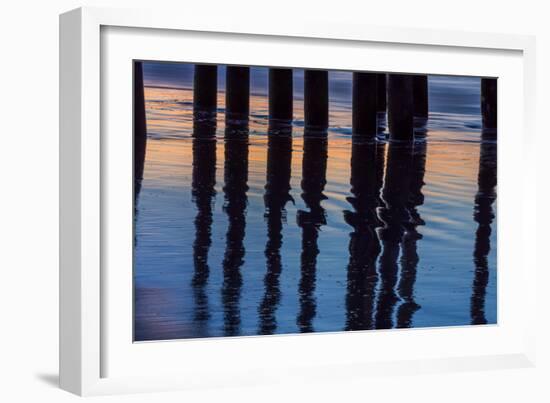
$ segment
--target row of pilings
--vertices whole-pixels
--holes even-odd
[[[421,128],[427,120],[429,108],[428,79],[426,75],[369,73],[365,72],[354,72],[352,88],[352,135],[363,140],[374,140],[379,132],[379,113],[387,113],[389,139],[396,141],[412,141],[415,136],[415,124]],[[329,76],[326,70],[306,70],[304,72],[304,124],[306,132],[316,134],[327,132],[329,125]],[[250,67],[228,66],[226,70],[226,102],[225,109],[226,125],[245,125],[249,120]],[[284,68],[269,68],[269,118],[273,125],[283,128],[292,124],[293,114],[293,70]],[[196,65],[194,79],[194,114],[198,121],[206,122],[215,120],[217,108],[217,65]],[[497,121],[496,104],[496,79],[485,79],[481,79],[481,106],[483,125],[485,129],[495,129]]]
[[[379,132],[379,114],[387,112],[389,139],[396,141],[412,141],[415,136],[415,121],[422,126],[428,117],[429,104],[427,75],[388,74],[356,72],[353,75],[352,98],[352,131],[354,138],[365,140],[373,140]],[[304,122],[306,134],[326,134],[329,124],[329,86],[328,71],[318,70],[304,70]],[[205,128],[212,127],[216,123],[218,69],[216,65],[195,65],[193,96],[193,104],[195,127],[195,135],[201,135]],[[291,129],[293,116],[293,69],[277,68],[269,68],[269,118],[272,131]],[[226,125],[233,127],[246,126],[249,120],[250,76],[250,67],[228,66],[226,70],[226,98],[225,113]],[[481,108],[483,130],[490,131],[497,128],[497,79],[483,78],[481,82]],[[134,123],[136,133],[141,133],[135,146],[138,154],[143,152],[141,139],[145,134],[145,119],[142,62],[135,62],[135,103],[141,107],[135,108]]]
[[[390,113],[398,88],[413,95],[403,100],[411,117],[428,117],[427,77],[417,76],[353,73],[353,134],[363,139],[373,139],[377,133],[376,114],[388,110],[392,143],[387,146],[383,143],[357,142],[353,144],[351,158],[351,210],[344,212],[345,220],[354,230],[350,233],[346,309],[347,313],[346,330],[352,330],[411,326],[412,316],[419,307],[413,298],[417,264],[416,241],[421,238],[415,228],[423,222],[416,209],[423,203],[422,189],[426,158],[426,142],[403,147],[400,141],[414,139],[414,121],[408,122],[405,112],[398,118]],[[245,67],[227,68],[225,152],[224,177],[224,210],[227,214],[226,252],[223,259],[224,282],[221,293],[224,307],[224,335],[239,335],[241,322],[239,303],[243,280],[240,271],[246,253],[245,243],[248,167],[248,142],[239,140],[238,134],[248,135],[250,70]],[[319,230],[327,222],[322,204],[327,168],[327,139],[309,134],[326,133],[328,126],[328,73],[321,71],[305,71],[304,106],[306,124],[302,170],[302,197],[307,209],[297,211],[297,221],[302,231],[302,252],[300,256],[299,311],[295,320],[301,332],[314,332],[312,323],[316,315],[315,288]],[[196,66],[195,75],[193,166],[193,199],[197,205],[196,236],[193,248],[195,271],[193,286],[197,308],[195,318],[197,323],[206,323],[209,317],[208,296],[205,290],[209,275],[208,252],[212,242],[210,228],[213,223],[212,200],[215,195],[216,143],[200,139],[214,137],[217,105],[217,66]],[[275,313],[280,299],[279,277],[282,270],[281,256],[282,230],[286,204],[290,199],[290,167],[292,147],[292,137],[269,135],[265,200],[268,238],[265,250],[267,271],[264,278],[265,294],[258,309],[261,334],[275,334],[277,325]],[[478,223],[474,254],[475,274],[471,304],[472,324],[486,323],[484,308],[488,274],[487,260],[496,187],[496,143],[482,142],[474,219]],[[269,98],[270,134],[291,133],[293,106],[292,69],[269,69]],[[142,65],[135,63],[135,153],[137,178],[142,175],[145,142],[138,139],[145,130],[145,115]],[[489,130],[496,127],[496,80],[483,79],[481,83],[483,126]],[[408,124],[407,136],[398,137],[392,127]],[[398,299],[403,301],[395,313]],[[396,312],[396,323],[391,322]],[[398,264],[402,271],[398,277]]]

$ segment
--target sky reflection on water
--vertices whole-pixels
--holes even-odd
[[[173,74],[145,64],[148,137],[143,181],[137,201],[135,223],[135,337],[136,341],[205,337],[496,323],[496,142],[481,142],[479,107],[479,78],[430,77],[430,116],[426,140],[408,147],[380,142],[373,144],[353,144],[350,137],[351,98],[346,98],[346,85],[332,85],[340,95],[331,98],[329,138],[303,138],[303,102],[295,102],[293,137],[268,137],[267,100],[262,91],[264,73],[252,74],[251,117],[248,139],[224,140],[223,108],[224,96],[221,82],[218,100],[218,128],[213,139],[193,139],[192,91],[151,87],[157,85],[190,88],[192,72],[187,65]],[[337,73],[343,83],[351,73]],[[295,88],[300,88],[300,74],[295,74]]]

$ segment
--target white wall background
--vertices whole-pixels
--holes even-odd
[[[52,1],[22,0],[2,3],[0,30],[1,51],[0,74],[0,263],[0,347],[0,400],[7,402],[61,402],[76,401],[76,397],[57,389],[58,283],[58,14],[81,5],[95,5],[117,7],[145,7],[184,6],[185,13],[215,13],[230,17],[236,13],[268,15],[284,24],[285,19],[313,17],[353,21],[357,23],[531,34],[537,35],[538,94],[537,98],[540,180],[538,192],[540,291],[538,366],[534,369],[436,375],[381,377],[344,383],[305,385],[300,388],[269,387],[92,398],[98,401],[135,402],[194,401],[231,402],[260,401],[265,402],[298,401],[394,401],[451,402],[514,401],[537,402],[550,401],[550,351],[548,344],[550,333],[547,289],[549,268],[544,255],[548,236],[545,230],[548,224],[548,155],[550,132],[545,119],[550,111],[548,99],[550,67],[550,14],[542,1],[526,0],[513,2],[469,0],[442,1],[438,0],[336,1],[274,0],[268,1],[224,0],[188,1],[149,0],[89,1],[56,0]]]

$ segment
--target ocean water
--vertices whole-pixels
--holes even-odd
[[[330,126],[326,140],[303,137],[303,70],[294,71],[294,119],[292,137],[268,137],[267,68],[252,68],[249,139],[224,140],[224,68],[219,68],[217,129],[215,139],[201,140],[193,137],[193,65],[145,62],[144,71],[147,124],[147,139],[144,172],[135,210],[134,293],[135,300],[134,335],[136,341],[248,335],[447,326],[497,323],[496,295],[496,142],[481,139],[480,78],[429,76],[429,115],[426,136],[410,147],[379,140],[375,145],[351,142],[351,72],[330,72]]]

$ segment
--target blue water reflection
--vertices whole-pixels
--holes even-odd
[[[482,134],[479,104],[479,78],[429,77],[430,112],[425,139],[409,145],[382,142],[355,143],[347,133],[351,123],[351,73],[330,73],[330,125],[327,138],[303,136],[302,71],[295,71],[294,126],[288,131],[269,126],[267,119],[267,69],[251,69],[251,124],[236,130],[223,124],[223,81],[220,77],[217,126],[193,124],[192,65],[145,63],[144,68],[148,134],[143,175],[136,201],[134,281],[135,291],[135,341],[206,337],[483,324],[496,323],[496,140]]]

